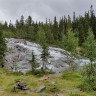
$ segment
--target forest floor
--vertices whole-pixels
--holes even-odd
[[[10,71],[4,69],[0,69],[0,96],[96,96],[96,92],[84,92],[80,91],[80,89],[78,87],[81,82],[82,81],[81,76],[79,72],[71,74],[66,73],[68,72],[67,71],[63,71],[65,72],[58,74],[54,74],[46,75],[42,77],[38,77],[31,75],[23,75],[19,73],[10,72]],[[15,92],[13,86],[17,80],[24,80],[24,82],[28,85],[29,89],[30,90],[24,90],[16,89],[16,90]],[[38,93],[36,92],[37,90],[40,86],[46,86],[46,89],[43,91]],[[64,76],[66,77],[64,78],[62,77],[62,74],[67,74],[69,75]],[[53,87],[54,86],[56,87]]]

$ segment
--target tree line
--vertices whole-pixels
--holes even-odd
[[[72,20],[69,14],[68,17],[64,16],[61,17],[59,21],[58,22],[56,17],[57,16],[55,16],[53,21],[49,19],[50,20],[46,19],[46,23],[41,22],[37,22],[37,20],[35,23],[31,16],[28,16],[28,17],[25,21],[24,16],[23,17],[22,15],[20,20],[16,20],[16,22],[14,26],[10,20],[9,26],[8,24],[5,20],[5,22],[3,25],[1,22],[0,26],[1,25],[5,35],[5,37],[11,37],[27,39],[27,40],[34,41],[39,43],[46,42],[51,45],[55,45],[59,46],[63,48],[64,47],[63,43],[64,41],[64,37],[66,37],[69,29],[72,29],[72,31],[75,35],[75,37],[77,37],[79,41],[79,46],[82,46],[83,42],[86,40],[88,33],[88,29],[91,28],[92,28],[93,33],[95,37],[96,40],[96,18],[93,8],[92,4],[90,8],[90,9],[87,13],[86,11],[84,16],[79,15],[77,18],[74,11],[73,16]]]

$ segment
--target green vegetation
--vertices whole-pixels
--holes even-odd
[[[95,41],[94,36],[92,32],[92,29],[89,28],[88,32],[88,36],[86,40],[83,44],[83,54],[85,54],[90,60],[90,64],[86,66],[85,71],[83,73],[84,80],[81,85],[80,88],[81,86],[81,90],[86,91],[92,90],[96,91],[96,68],[94,63],[93,63],[96,59],[96,39]]]
[[[3,69],[4,65],[4,59],[6,48],[5,39],[3,33],[3,31],[0,25],[0,67],[2,67]]]
[[[49,51],[48,45],[45,43],[43,43],[42,48],[42,52],[41,57],[43,62],[43,66],[41,68],[42,72],[45,73],[46,73],[47,69],[48,69],[46,65],[48,65],[48,60],[49,54],[48,49]]]
[[[4,24],[0,23],[0,66],[4,68],[5,61],[4,63],[4,58],[6,50],[6,46],[4,36],[8,38],[21,38],[41,44],[42,48],[42,52],[41,56],[43,63],[41,70],[34,70],[37,66],[35,58],[35,55],[32,51],[32,59],[30,62],[32,66],[32,71],[27,72],[25,75],[23,73],[19,72],[11,72],[4,69],[0,69],[0,96],[40,96],[40,93],[36,93],[36,90],[42,85],[43,85],[47,86],[46,90],[43,91],[49,95],[47,96],[54,96],[58,93],[64,94],[64,96],[96,96],[96,64],[92,63],[96,60],[96,25],[96,17],[94,13],[93,7],[91,5],[90,12],[85,12],[84,16],[75,17],[75,11],[73,15],[73,20],[71,20],[70,16],[66,17],[67,16],[62,17],[59,22],[57,21],[56,16],[55,16],[53,21],[49,20],[48,22],[46,18],[46,23],[40,22],[35,22],[33,21],[31,16],[29,16],[25,21],[23,16],[22,15],[20,21],[16,19],[16,26],[13,25],[10,20],[9,26],[6,21]],[[50,71],[47,72],[48,68],[47,67],[49,55],[48,50],[48,45],[57,46],[55,47],[60,47],[70,52],[71,52],[70,55],[67,54],[70,68],[66,71],[65,71],[59,75],[61,76],[56,76]],[[88,57],[90,60],[90,64],[83,69],[79,71],[75,70],[78,68],[78,64],[73,64],[73,61],[77,55],[81,55],[84,56]],[[15,93],[13,89],[13,85],[17,80],[21,80],[22,78],[29,87],[29,90],[25,91],[18,90],[17,89]],[[47,80],[38,82],[39,78],[44,76],[45,75],[49,75],[51,79]],[[48,74],[50,73],[51,75]]]
[[[39,66],[36,62],[35,56],[33,50],[32,52],[32,59],[30,61],[32,68],[32,73],[34,73],[35,69],[35,68]]]
[[[78,43],[78,39],[79,38],[75,37],[75,35],[72,30],[72,29],[73,28],[69,29],[68,30],[67,36],[64,36],[64,48],[70,52],[75,53],[77,52],[75,52],[76,50],[76,46],[77,48],[79,44]]]
[[[94,13],[93,6],[91,6],[90,11],[84,13],[86,14],[83,16],[76,17],[75,15],[75,11],[73,14],[73,20],[71,20],[71,18],[68,14],[68,17],[64,16],[58,21],[57,22],[56,16],[55,16],[53,21],[52,22],[49,18],[49,22],[46,18],[46,23],[41,22],[37,22],[33,21],[31,16],[28,16],[28,17],[25,21],[24,16],[23,17],[22,15],[20,20],[16,20],[16,24],[15,25],[17,26],[14,26],[11,22],[10,20],[9,26],[6,21],[3,25],[1,22],[0,26],[1,25],[5,35],[5,37],[11,38],[11,37],[27,39],[27,40],[34,41],[41,44],[41,43],[45,42],[49,44],[50,45],[57,46],[67,49],[65,45],[64,44],[65,40],[64,42],[64,36],[67,37],[69,30],[73,32],[75,37],[78,38],[79,44],[78,44],[81,48],[82,46],[82,45],[86,40],[88,33],[88,29],[91,28],[93,32],[95,38],[96,40],[96,28],[95,26],[96,22],[96,18]],[[77,44],[75,40],[74,45],[75,43]],[[71,47],[70,49],[72,49]]]
[[[82,91],[81,92],[79,88],[78,90],[78,86],[82,83],[81,78],[82,80],[82,75],[80,75],[80,72],[74,73],[68,71],[64,71],[63,73],[60,73],[64,75],[61,76],[61,75],[57,77],[55,74],[51,75],[47,75],[49,76],[49,79],[47,80],[38,81],[39,79],[42,79],[42,77],[41,78],[39,76],[39,78],[33,75],[28,75],[28,74],[26,75],[12,72],[8,71],[4,69],[0,69],[0,96],[40,96],[41,93],[45,93],[49,96],[56,96],[57,92],[59,94],[63,94],[65,96],[95,96],[96,92],[95,91],[91,91],[87,93]],[[24,83],[28,85],[29,88],[30,89],[25,91],[17,89],[16,90],[14,93],[13,85],[14,85],[16,81],[18,81],[19,80],[24,80]],[[44,85],[46,86],[46,88],[43,92],[37,93],[36,92],[36,91],[40,86]],[[43,78],[47,78],[45,77],[43,77]]]

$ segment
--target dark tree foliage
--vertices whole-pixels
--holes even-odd
[[[41,56],[43,63],[43,65],[41,69],[43,73],[46,73],[47,68],[46,64],[47,66],[48,62],[49,52],[48,53],[49,48],[47,44],[45,43],[43,44],[42,45],[42,52]]]
[[[3,29],[4,33],[6,37],[12,37],[28,39],[28,40],[33,41],[40,43],[42,42],[42,40],[40,41],[38,37],[38,31],[39,33],[39,37],[42,37],[42,33],[45,34],[46,40],[45,40],[48,44],[52,44],[64,48],[63,44],[64,40],[64,36],[67,36],[68,29],[72,28],[73,33],[75,33],[75,36],[79,38],[79,46],[83,46],[81,45],[85,42],[88,35],[88,29],[91,28],[92,28],[93,33],[95,37],[96,40],[96,18],[93,8],[93,6],[91,6],[89,11],[87,12],[85,12],[84,16],[78,16],[78,18],[75,14],[75,12],[73,13],[73,17],[72,17],[73,19],[72,20],[69,14],[66,18],[66,16],[61,16],[63,17],[59,19],[61,20],[57,20],[56,16],[55,16],[53,21],[49,19],[49,21],[46,17],[46,22],[44,23],[40,21],[38,22],[33,21],[31,16],[27,16],[29,17],[25,20],[24,19],[24,15],[23,17],[22,15],[20,20],[16,20],[16,24],[14,26],[10,21],[9,27],[6,21],[3,25],[1,22],[1,25]],[[43,33],[42,31],[43,29]]]
[[[33,50],[32,52],[32,60],[31,58],[30,62],[32,66],[32,73],[34,73],[36,66],[36,60]]]
[[[0,67],[4,67],[4,59],[6,48],[5,40],[4,37],[3,32],[1,26],[0,29]]]
[[[54,18],[54,22],[52,31],[53,33],[54,38],[57,42],[59,33],[58,27],[58,23],[55,16]]]

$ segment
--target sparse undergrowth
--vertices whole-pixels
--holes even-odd
[[[80,86],[81,80],[81,76],[79,72],[75,73],[71,73],[67,71],[64,71],[62,76],[57,76],[54,74],[48,75],[51,77],[47,80],[38,81],[38,79],[44,78],[42,77],[37,77],[33,75],[27,75],[29,74],[25,75],[17,72],[14,72],[16,73],[8,71],[4,69],[0,69],[0,96],[40,96],[40,94],[46,93],[47,96],[56,96],[56,94],[63,94],[65,96],[95,96],[96,92],[90,92],[88,93],[80,91],[77,87],[78,87],[79,84]],[[16,81],[21,80],[21,79],[25,81],[23,82],[28,85],[29,88],[30,89],[25,91],[16,89],[16,91],[14,91],[13,86]],[[37,93],[36,92],[37,89],[41,86],[43,85],[47,87],[46,88],[43,92]],[[45,78],[47,76],[46,74]]]

